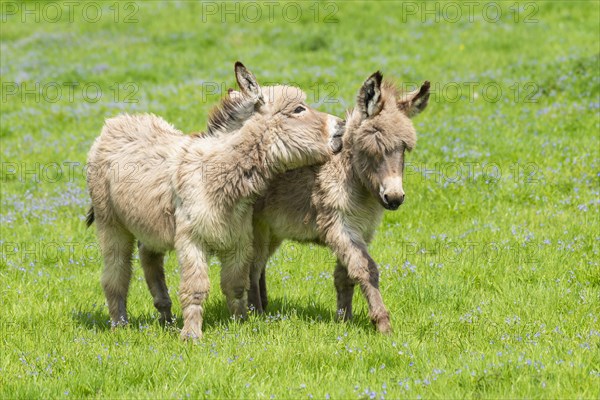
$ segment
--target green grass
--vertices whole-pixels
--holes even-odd
[[[61,22],[45,2],[2,2],[1,47],[1,229],[0,398],[80,397],[197,398],[382,398],[598,398],[600,394],[600,279],[599,26],[599,2],[521,2],[516,23],[514,2],[500,2],[503,16],[495,23],[482,18],[483,4],[475,6],[472,23],[465,5],[459,22],[449,23],[454,14],[421,16],[424,4],[395,2],[301,3],[303,15],[296,23],[292,8],[284,19],[280,3],[269,22],[267,5],[260,3],[262,18],[253,24],[254,10],[240,8],[238,17],[207,14],[207,3],[157,1],[128,3],[101,2],[102,18],[92,23],[95,11],[76,4],[71,21],[65,4]],[[369,250],[381,268],[381,289],[395,329],[391,337],[377,335],[368,320],[365,300],[356,292],[354,322],[335,323],[334,260],[329,250],[287,242],[268,264],[269,315],[239,324],[231,321],[218,285],[220,268],[216,259],[210,269],[212,289],[207,305],[203,341],[196,345],[180,343],[176,329],[161,329],[137,259],[129,299],[130,327],[111,332],[99,279],[102,267],[93,229],[86,230],[83,220],[88,204],[84,167],[87,151],[106,118],[121,112],[154,111],[187,132],[202,130],[209,110],[221,97],[214,86],[233,87],[233,64],[239,58],[254,72],[260,82],[296,82],[322,110],[343,116],[363,80],[377,69],[398,82],[432,81],[433,94],[428,109],[415,120],[420,142],[409,156],[405,182],[407,201],[397,212],[388,212]],[[174,253],[165,264],[176,315],[182,315],[177,296],[179,276]],[[68,82],[79,82],[70,99]],[[454,3],[428,3],[429,10]],[[408,11],[410,4],[418,8],[416,16]],[[494,101],[498,86],[503,94]]]

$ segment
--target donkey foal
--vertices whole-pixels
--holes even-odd
[[[282,86],[269,87],[271,95],[266,101],[254,76],[240,63],[236,63],[235,72],[242,94],[237,98],[225,98],[210,118],[208,132],[205,136],[185,135],[160,118],[152,115],[124,115],[108,120],[89,152],[87,180],[92,202],[88,223],[96,221],[99,240],[104,260],[102,283],[113,325],[127,324],[126,301],[131,274],[131,258],[135,237],[140,241],[140,260],[149,289],[163,321],[171,319],[171,300],[167,291],[163,267],[164,253],[172,248],[176,250],[181,272],[180,296],[184,324],[181,334],[182,339],[202,337],[203,304],[209,292],[208,263],[210,254],[216,254],[222,262],[221,286],[231,313],[238,318],[246,315],[249,283],[249,264],[253,257],[252,234],[252,214],[254,200],[265,190],[272,176],[293,168],[324,163],[338,147],[339,137],[342,131],[341,119],[309,108],[305,102],[306,95],[297,88]],[[134,171],[123,178],[117,173]],[[229,135],[219,135],[225,131],[232,131]]]
[[[352,318],[352,300],[355,284],[359,284],[368,304],[370,318],[380,332],[389,332],[391,328],[389,316],[379,290],[379,271],[367,248],[382,217],[384,209],[396,210],[404,202],[403,173],[405,150],[410,150],[416,145],[416,133],[410,118],[425,109],[429,96],[429,82],[425,82],[419,90],[401,95],[391,82],[382,82],[382,75],[378,72],[369,77],[360,89],[355,109],[349,113],[341,152],[321,167],[306,167],[280,174],[274,179],[265,195],[256,202],[253,215],[255,256],[251,268],[251,287],[249,293],[249,302],[258,312],[262,312],[267,303],[265,264],[284,239],[312,242],[329,246],[338,259],[334,275],[337,298],[338,315],[346,320]]]

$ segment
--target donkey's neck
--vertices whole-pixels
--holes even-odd
[[[347,130],[344,135],[345,140],[340,155],[345,165],[343,169],[346,173],[347,185],[348,188],[352,187],[353,194],[359,195],[377,201],[375,196],[370,189],[363,172],[356,154],[353,151],[355,134],[354,133],[358,128],[351,124],[355,121],[348,120]]]
[[[270,159],[268,151],[267,125],[259,124],[248,124],[238,131],[229,135],[223,135],[215,139],[215,143],[210,152],[205,153],[202,163],[212,169],[205,183],[207,191],[213,201],[224,207],[233,207],[246,199],[258,196],[267,189],[268,183],[274,175],[274,163]]]
[[[356,156],[351,153],[351,151],[348,151],[348,165],[346,169],[348,177],[347,176],[349,187],[353,187],[354,194],[359,194],[362,196],[372,197],[375,198],[368,185],[365,181],[366,177],[365,178],[364,173],[361,169]]]

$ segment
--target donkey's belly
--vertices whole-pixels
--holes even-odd
[[[172,198],[169,186],[161,182],[154,185],[145,185],[140,183],[129,185],[128,190],[124,191],[121,187],[111,188],[111,194],[112,206],[120,222],[140,241],[153,250],[163,252],[173,248],[175,232],[175,222]]]
[[[192,200],[177,198],[183,203],[178,206],[175,217],[178,235],[182,233],[191,235],[193,240],[205,246],[208,250],[219,252],[226,251],[243,246],[250,246],[252,234],[252,205],[253,199],[242,199],[232,206],[226,206],[213,202],[200,191],[197,196],[190,199]]]
[[[288,239],[303,242],[319,242],[319,234],[317,228],[314,214],[312,211],[302,212],[298,212],[298,210],[267,210],[254,217],[260,220],[260,224],[269,226],[270,235],[282,239]]]
[[[274,235],[280,238],[294,240],[302,242],[309,242],[318,241],[319,236],[315,226],[311,223],[304,223],[304,221],[294,221],[294,223],[276,224],[272,226],[272,231]]]
[[[133,234],[148,247],[156,251],[165,251],[173,248],[175,231],[174,204],[173,193],[171,184],[172,168],[171,161],[163,158],[149,147],[145,148],[145,158],[136,155],[130,157],[129,162],[136,171],[126,176],[109,177],[110,204],[122,225]]]

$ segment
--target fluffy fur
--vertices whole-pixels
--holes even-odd
[[[339,119],[309,108],[304,102],[305,96],[297,87],[272,87],[273,96],[265,103],[260,88],[251,73],[238,63],[236,73],[242,92],[241,103],[252,104],[253,112],[243,113],[244,122],[234,110],[247,110],[247,107],[221,105],[214,131],[240,126],[228,135],[185,135],[157,116],[147,114],[137,115],[123,115],[107,120],[100,135],[89,152],[87,180],[93,208],[87,221],[95,220],[104,262],[102,281],[113,325],[127,324],[126,300],[131,274],[131,258],[135,237],[140,241],[139,254],[147,283],[162,321],[171,321],[171,303],[164,277],[163,263],[164,253],[172,249],[176,250],[181,272],[180,295],[184,324],[181,334],[183,339],[201,337],[203,304],[209,292],[208,263],[211,254],[216,254],[222,262],[221,287],[233,316],[243,317],[247,309],[247,292],[249,284],[249,262],[253,257],[252,234],[252,212],[255,199],[263,193],[273,175],[297,167],[323,163],[332,155],[333,137],[339,127]],[[295,93],[294,98],[281,93]]]
[[[367,248],[382,217],[384,208],[397,209],[404,199],[402,183],[405,150],[411,150],[416,145],[416,133],[410,118],[426,107],[429,95],[429,81],[415,92],[399,94],[391,82],[382,82],[382,76],[378,71],[366,80],[359,92],[355,109],[349,113],[342,152],[320,167],[306,167],[278,175],[269,186],[267,193],[256,202],[253,215],[255,256],[251,268],[251,285],[248,302],[260,313],[267,304],[265,266],[270,256],[285,238],[326,245],[333,251],[337,258],[335,273],[338,315],[346,320],[352,318],[352,300],[355,283],[359,285],[368,303],[370,318],[380,332],[391,331],[390,319],[379,290],[379,271]]]

